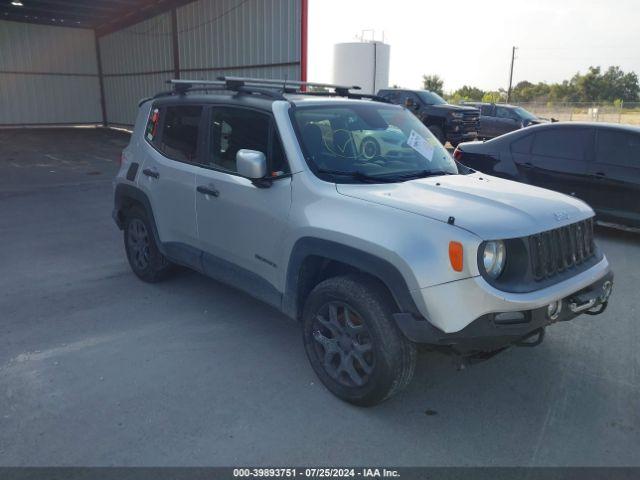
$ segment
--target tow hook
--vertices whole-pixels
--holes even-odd
[[[612,290],[612,282],[608,280],[602,286],[602,293],[598,296],[594,296],[585,294],[576,296],[569,301],[569,309],[574,313],[585,313],[591,315],[598,315],[604,312],[608,304],[608,300]]]

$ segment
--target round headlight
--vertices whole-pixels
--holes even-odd
[[[500,241],[490,241],[485,243],[482,256],[484,271],[492,278],[497,278],[502,272],[504,268],[506,260],[506,250],[504,242]]]

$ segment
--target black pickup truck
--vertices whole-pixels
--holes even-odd
[[[476,139],[479,126],[480,111],[476,108],[464,106],[458,106],[449,104],[436,93],[424,90],[382,89],[377,95],[392,103],[403,105],[410,109],[437,138],[444,145],[447,141],[454,147],[465,141],[471,141]]]

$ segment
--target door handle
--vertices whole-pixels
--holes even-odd
[[[529,162],[526,162],[522,164],[523,167],[529,169],[534,168],[534,166],[533,164]]]
[[[218,197],[219,195],[219,191],[214,188],[214,187],[210,185],[206,186],[207,185],[201,185],[196,188],[197,192],[202,193],[200,194],[210,195],[214,197]]]
[[[601,172],[595,172],[595,174],[593,176],[598,179],[604,179],[606,177],[605,173]]]
[[[159,177],[159,171],[158,173],[155,169],[147,168],[145,169],[144,169],[142,173],[147,176],[153,178],[158,179]]]

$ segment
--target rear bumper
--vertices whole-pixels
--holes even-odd
[[[517,342],[553,323],[571,320],[582,313],[601,313],[600,307],[608,302],[613,280],[607,259],[603,260],[590,269],[564,282],[542,290],[525,294],[513,294],[496,291],[479,277],[422,289],[423,307],[428,306],[426,318],[417,319],[409,314],[396,315],[396,321],[405,335],[414,342],[449,347],[462,354],[492,351]],[[549,315],[548,306],[556,302],[560,305],[558,315]]]

